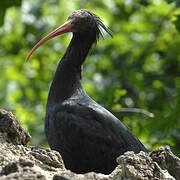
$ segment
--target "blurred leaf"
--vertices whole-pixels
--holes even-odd
[[[165,0],[169,3],[175,2],[177,7],[179,7],[180,5],[180,0]]]
[[[177,30],[180,32],[180,14],[176,16],[176,20],[174,22],[175,25]]]
[[[0,26],[2,26],[4,22],[4,18],[7,7],[8,8],[12,6],[21,6],[21,0],[6,0],[4,1],[0,1]]]

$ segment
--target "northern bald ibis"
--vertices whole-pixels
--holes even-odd
[[[127,151],[133,151],[136,153],[143,151],[147,152],[147,149],[143,145],[131,132],[123,123],[107,110],[91,99],[81,86],[81,76],[82,66],[89,51],[100,35],[102,35],[101,30],[102,28],[110,35],[112,35],[111,31],[106,27],[98,16],[88,10],[82,9],[74,12],[70,15],[66,22],[48,35],[35,45],[26,59],[26,62],[35,50],[46,41],[56,36],[69,32],[73,33],[72,39],[56,70],[50,89],[47,104],[45,123],[45,131],[50,148],[57,151],[61,154],[66,168],[77,173],[86,173],[92,171],[107,174],[111,173],[117,165],[116,160],[117,157]]]

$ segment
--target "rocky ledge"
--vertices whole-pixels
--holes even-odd
[[[139,154],[135,154],[132,152],[127,152],[123,155],[117,158],[118,165],[116,169],[109,175],[105,175],[98,173],[91,172],[86,174],[76,174],[70,171],[65,169],[62,158],[59,153],[55,151],[34,146],[28,146],[27,144],[31,137],[20,125],[18,121],[11,112],[0,109],[0,179],[3,180],[47,180],[51,179],[56,180],[71,180],[69,179],[78,180],[106,180],[110,179],[115,180],[169,180],[180,179],[180,159],[173,154],[168,146],[162,147],[149,153],[140,152]]]

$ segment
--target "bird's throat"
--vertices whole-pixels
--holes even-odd
[[[50,88],[48,99],[47,106],[51,106],[53,104],[60,103],[70,97],[79,90],[82,89],[80,81],[81,79],[81,73],[82,65],[92,45],[95,41],[95,38],[93,37],[80,36],[79,34],[73,34],[73,37],[62,59],[59,63]]]

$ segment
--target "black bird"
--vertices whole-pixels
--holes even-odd
[[[82,65],[92,45],[97,41],[99,36],[102,35],[101,29],[104,29],[108,34],[112,35],[111,31],[104,25],[98,16],[88,10],[77,10],[70,15],[67,22],[52,32],[35,45],[26,59],[26,62],[33,52],[42,44],[46,41],[54,37],[67,32],[72,32],[73,36],[71,41],[61,61],[60,61],[50,88],[47,104],[45,123],[45,131],[50,147],[54,150],[59,151],[65,163],[65,167],[76,173],[86,173],[92,171],[107,174],[111,173],[117,165],[116,160],[117,157],[127,151],[133,151],[136,153],[143,151],[147,152],[146,148],[143,145],[130,131],[123,123],[112,114],[89,97],[83,89],[81,85],[81,77]]]

